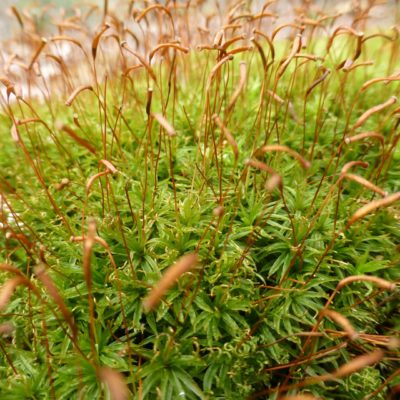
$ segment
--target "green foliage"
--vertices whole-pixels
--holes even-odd
[[[0,117],[0,182],[1,262],[14,266],[30,280],[32,287],[21,284],[1,312],[0,323],[11,321],[16,328],[11,335],[0,338],[0,391],[2,399],[57,399],[108,398],[109,394],[99,378],[99,367],[108,366],[122,373],[133,399],[241,399],[260,393],[275,398],[277,387],[300,383],[307,377],[328,374],[360,354],[371,351],[378,344],[363,338],[351,341],[335,321],[318,317],[340,280],[352,275],[374,275],[398,283],[399,277],[400,210],[396,204],[375,211],[349,226],[349,218],[362,206],[379,196],[351,179],[339,179],[342,167],[352,160],[367,161],[369,166],[350,170],[391,193],[399,191],[398,128],[390,107],[372,115],[361,130],[381,132],[386,143],[383,148],[371,138],[347,145],[343,138],[356,134],[351,128],[363,112],[399,93],[399,82],[393,82],[383,91],[372,85],[367,95],[359,94],[362,83],[380,75],[400,57],[389,43],[382,48],[372,39],[364,43],[362,60],[376,59],[376,66],[346,72],[336,67],[351,46],[348,36],[327,55],[325,37],[310,42],[308,51],[326,59],[300,66],[294,59],[274,88],[274,78],[288,53],[287,40],[275,40],[276,58],[266,73],[256,50],[238,54],[214,76],[208,91],[206,81],[216,63],[212,56],[194,51],[161,64],[150,112],[163,114],[176,130],[176,136],[169,136],[153,115],[146,112],[149,71],[136,70],[132,79],[120,76],[109,64],[103,66],[112,78],[106,82],[79,94],[70,109],[63,105],[55,86],[51,105],[29,100],[32,109],[20,101],[8,106],[3,98],[3,113]],[[354,282],[339,291],[330,307],[346,317],[358,332],[383,338],[399,335],[399,292],[387,293],[370,283]],[[387,348],[387,358],[378,365],[369,366],[341,380],[321,382],[308,388],[314,395],[329,399],[360,399],[376,390],[392,372],[399,358],[398,350]],[[180,278],[155,309],[145,314],[141,302],[170,266],[182,255],[198,252],[200,264]],[[32,268],[43,264],[79,331],[75,340],[59,304]],[[89,217],[95,217],[96,235],[106,243],[94,242],[90,263],[90,286],[84,266]],[[247,165],[248,159],[258,160],[278,173],[284,185],[269,191],[266,185],[272,174]],[[247,81],[231,113],[227,111],[238,81],[240,60],[247,62]],[[261,155],[255,151],[265,145],[285,145],[312,163],[307,170],[290,153],[269,151]],[[36,122],[17,125],[21,141],[14,142],[10,133],[13,121],[40,117],[50,128]],[[222,130],[211,117],[217,112],[237,143],[238,159]],[[332,69],[328,79],[306,96],[306,91],[319,75],[322,67]],[[93,153],[59,127],[70,126],[97,151]],[[2,285],[15,276],[2,270],[0,277]],[[274,103],[267,88],[284,100]],[[117,169],[114,174],[101,160],[107,160]],[[94,179],[89,189],[90,178],[103,171],[107,173]],[[315,329],[321,336],[306,336]],[[385,388],[375,398],[384,398]],[[300,390],[289,385],[289,393]]]

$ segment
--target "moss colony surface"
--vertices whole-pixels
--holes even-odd
[[[277,4],[166,1],[166,5],[146,2],[122,2],[117,11],[107,4],[64,11],[55,9],[10,10],[15,19],[16,37],[2,44],[0,139],[0,391],[2,399],[293,399],[384,399],[399,386],[400,173],[400,108],[396,98],[400,91],[400,25],[378,30],[368,23],[375,2],[356,8],[344,16],[324,12],[309,0],[281,15]]]

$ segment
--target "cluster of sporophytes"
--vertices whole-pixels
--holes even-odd
[[[291,11],[294,19],[281,23],[276,3],[167,1],[165,5],[145,1],[124,3],[116,13],[105,1],[102,8],[85,6],[63,12],[52,9],[25,11],[10,9],[21,29],[15,38],[2,45],[0,140],[0,259],[0,391],[2,399],[258,399],[384,399],[399,386],[399,319],[400,169],[399,129],[400,25],[379,31],[367,23],[375,2],[353,8],[350,15],[327,15],[309,0]]]

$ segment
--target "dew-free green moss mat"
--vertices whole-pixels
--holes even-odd
[[[196,16],[206,12],[202,3],[181,7],[170,1],[167,8],[158,4],[134,5],[125,20],[106,9],[102,26],[102,10],[83,8],[81,13],[65,14],[60,32],[45,33],[16,8],[13,12],[23,31],[13,43],[24,43],[27,49],[3,64],[0,127],[0,309],[0,399],[228,399],[265,398],[384,399],[399,383],[399,292],[400,200],[399,96],[400,28],[361,33],[363,18],[354,17],[353,27],[332,28],[335,17],[316,16],[309,2],[299,11],[294,24],[263,25],[272,6],[251,11],[244,4],[210,16],[201,29],[195,29]]]

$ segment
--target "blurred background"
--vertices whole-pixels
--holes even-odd
[[[0,41],[8,38],[13,36],[13,32],[15,32],[18,28],[18,24],[17,24],[14,16],[9,12],[9,7],[14,6],[20,10],[24,8],[28,8],[34,13],[36,8],[46,6],[51,6],[60,8],[62,7],[67,8],[72,6],[75,4],[82,4],[82,1],[72,0],[0,0]],[[92,3],[101,4],[104,2],[101,0],[90,2]]]
[[[105,0],[0,0],[0,41],[4,40],[12,36],[18,29],[18,25],[15,18],[9,11],[11,6],[15,6],[20,11],[26,8],[35,17],[40,18],[39,8],[46,6],[56,9],[67,9],[75,5],[81,6],[84,5],[95,4],[102,8]],[[372,1],[377,5],[372,9],[370,26],[385,28],[389,28],[400,21],[400,0],[313,0],[312,2],[316,4],[327,13],[335,13],[340,12],[344,14],[350,14],[358,2],[363,6]],[[302,4],[310,0],[277,0],[273,7],[282,19],[291,17],[293,8]],[[130,0],[109,0],[109,9],[117,9],[123,5],[125,9]],[[221,4],[225,4],[229,3],[234,4],[238,2],[237,0],[205,0],[212,5],[217,1]],[[261,5],[265,3],[265,0],[252,0],[251,2],[255,9],[259,9]],[[138,8],[142,8],[142,1],[134,1]],[[167,0],[154,0],[154,3],[159,3],[164,4]],[[341,24],[347,21],[341,20]]]

